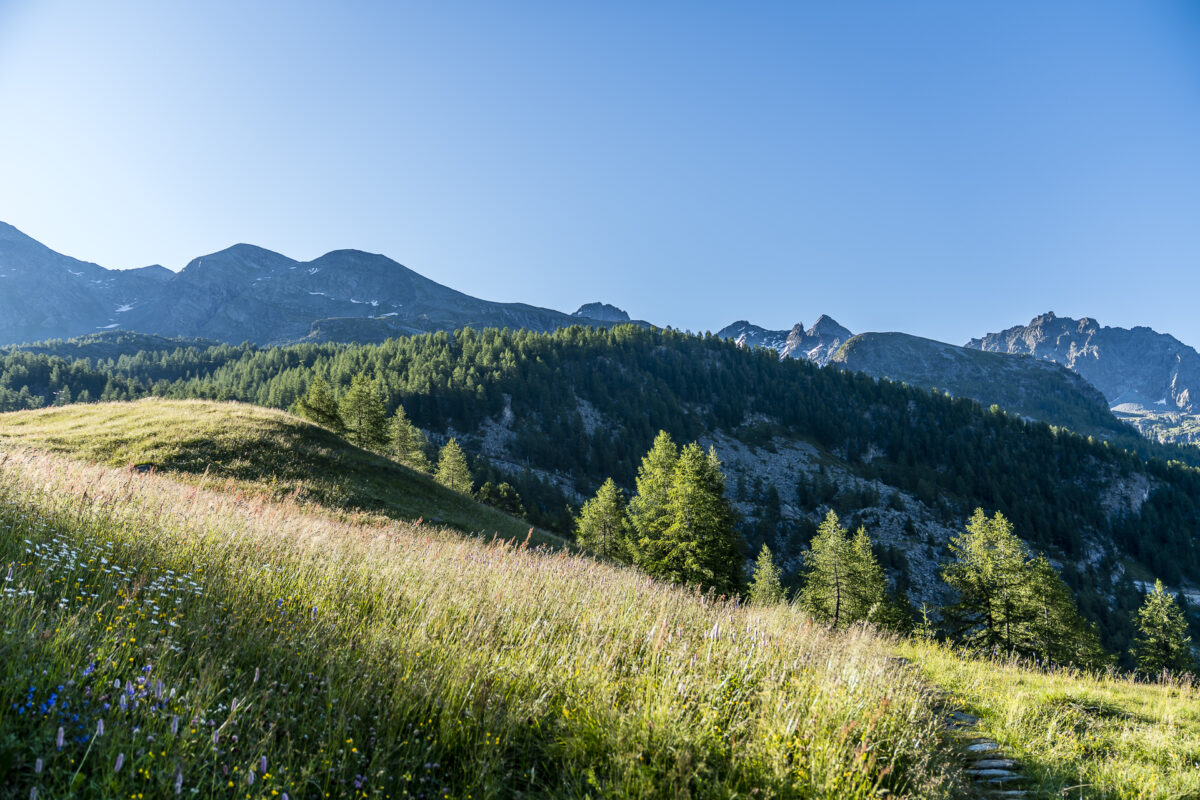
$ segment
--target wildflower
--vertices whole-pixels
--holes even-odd
[[[248,785],[253,785],[255,778],[255,774],[252,770],[247,773],[247,781]]]
[[[267,769],[267,759],[265,755],[260,758],[259,767],[260,772],[266,773]]]
[[[64,745],[64,728],[60,726],[57,731],[56,744],[57,749],[61,750]]]
[[[178,734],[179,718],[180,716],[176,715],[172,717],[171,726],[171,733],[173,736]]]
[[[174,786],[175,794],[178,795],[181,793],[183,780],[183,773],[181,767],[177,767]]]
[[[101,718],[98,722],[96,731],[95,736],[103,735],[104,731],[104,722]]]
[[[123,752],[118,754],[118,756],[114,765],[114,773],[119,772],[123,766],[124,760],[124,756]]]
[[[41,774],[43,767],[43,760],[39,757],[35,762],[35,768],[34,770],[36,774]]]

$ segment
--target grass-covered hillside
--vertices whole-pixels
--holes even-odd
[[[0,785],[13,797],[444,798],[936,798],[957,796],[961,773],[928,687],[868,632],[830,635],[789,607],[755,608],[714,601],[569,552],[464,537],[456,532],[380,519],[353,522],[293,500],[248,499],[236,493],[5,446],[0,455]]]
[[[979,717],[978,727],[999,743],[1004,756],[1015,759],[1026,780],[1018,784],[1028,798],[1085,798],[1089,800],[1181,800],[1200,797],[1200,691],[1191,678],[1153,682],[1135,681],[1120,673],[1091,673],[1068,668],[1042,668],[1012,660],[971,658],[940,645],[910,640],[896,649],[919,669],[922,676],[945,693],[951,705]]]
[[[346,503],[272,484],[289,452],[324,448],[325,467],[346,466],[342,484],[355,478],[345,447],[283,414],[229,404],[151,402],[0,416],[0,795],[16,797],[441,798],[972,798],[992,795],[967,769],[967,739],[944,724],[956,708],[979,716],[976,732],[998,740],[1004,759],[1015,758],[1019,797],[1172,800],[1200,795],[1200,692],[1187,682],[1141,683],[1122,677],[980,659],[921,640],[895,640],[858,627],[832,634],[794,605],[750,606],[709,598],[564,549],[469,536],[445,527],[346,511]],[[437,490],[408,489],[412,503],[437,502]],[[129,463],[156,463],[160,469],[138,474]],[[359,453],[372,470],[388,468]]]
[[[524,539],[529,533],[530,525],[436,484],[432,479],[376,454],[352,446],[331,432],[286,413],[245,404],[150,399],[134,403],[81,404],[0,415],[0,443],[37,447],[112,466],[179,474],[202,485],[230,483],[240,490],[320,504],[327,507],[376,513],[403,520],[424,519],[468,532]],[[533,542],[561,543],[561,538],[535,530]]]
[[[912,602],[938,602],[936,568],[948,540],[977,507],[1003,513],[1024,540],[1053,559],[1112,653],[1128,651],[1131,615],[1142,599],[1134,581],[1160,578],[1174,590],[1200,587],[1200,552],[1194,533],[1200,525],[1200,472],[1172,459],[1200,459],[1200,450],[1157,445],[1129,432],[1125,441],[1103,442],[944,394],[751,350],[718,339],[620,325],[610,329],[569,328],[548,335],[525,331],[467,330],[390,340],[378,345],[305,344],[285,348],[165,346],[113,356],[110,342],[46,344],[38,353],[13,348],[0,356],[0,407],[147,397],[231,400],[288,409],[321,378],[343,397],[356,377],[365,376],[379,392],[389,413],[400,406],[437,443],[454,435],[475,459],[475,484],[509,482],[518,492],[530,523],[566,536],[574,512],[609,476],[629,494],[639,462],[660,429],[678,441],[715,443],[729,467],[729,486],[739,509],[748,556],[766,542],[793,574],[817,525],[831,507],[852,526],[867,525],[897,586],[915,587]]]

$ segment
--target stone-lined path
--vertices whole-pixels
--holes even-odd
[[[972,797],[990,800],[1004,798],[1027,798],[1030,794],[1026,790],[1019,788],[1028,778],[1019,771],[1019,763],[1003,754],[997,742],[977,731],[978,718],[962,711],[952,711],[947,715],[946,728],[964,742],[963,751],[966,767],[965,771],[971,782]]]

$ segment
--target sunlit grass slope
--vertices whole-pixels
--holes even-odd
[[[999,742],[1007,755],[1021,760],[1023,772],[1034,781],[1028,789],[1033,797],[1103,800],[1177,800],[1200,797],[1200,691],[1191,684],[1134,682],[1119,674],[1092,674],[1069,669],[1038,670],[1012,661],[967,658],[943,646],[910,643],[901,648],[905,656],[916,663],[929,681],[943,688],[955,702],[980,717],[982,727]]]
[[[206,477],[210,481],[233,481],[243,490],[268,493],[276,497],[291,496],[327,506],[381,513],[401,520],[427,519],[466,531],[523,538],[529,533],[529,524],[441,487],[429,478],[378,455],[356,448],[331,432],[287,413],[245,404],[151,399],[130,403],[85,404],[0,414],[0,443],[17,444],[56,451],[110,466],[152,465],[156,471]],[[536,530],[533,542],[561,543],[557,536]]]
[[[357,524],[294,501],[247,497],[5,446],[0,453],[0,785],[20,798],[114,797],[669,798],[846,798],[952,796],[958,779],[925,685],[867,632],[832,636],[786,606],[762,610],[713,601],[562,549],[532,548],[378,518]]]

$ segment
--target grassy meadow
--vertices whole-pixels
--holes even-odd
[[[563,548],[519,522],[287,414],[235,404],[145,401],[0,414],[0,797],[444,798],[949,798],[981,796],[963,776],[962,742],[943,727],[950,707],[979,715],[979,728],[1022,764],[1024,797],[1179,800],[1200,797],[1200,690],[1186,682],[1140,683],[1124,677],[974,658],[935,643],[884,638],[862,628],[833,635],[792,606],[752,607],[714,600]]]
[[[1158,683],[1136,682],[1118,672],[1095,673],[1066,668],[1039,669],[1013,660],[972,658],[942,645],[906,641],[897,649],[918,667],[925,678],[945,691],[954,704],[980,717],[980,727],[999,742],[1006,755],[1018,759],[1031,784],[1025,787],[1033,797],[1105,800],[1182,800],[1200,797],[1200,689],[1188,682],[1169,679]]]
[[[354,447],[330,431],[287,413],[251,405],[194,400],[149,400],[128,403],[80,404],[0,415],[0,443],[27,445],[117,467],[144,465],[193,481],[247,493],[297,499],[332,508],[374,512],[402,520],[423,519],[465,531],[525,540],[529,534],[529,524],[448,490],[423,475],[376,454]],[[562,544],[560,536],[535,529],[532,542]]]
[[[783,798],[954,797],[961,789],[959,768],[925,683],[867,631],[831,636],[788,607],[749,608],[712,600],[564,550],[467,537],[451,530],[329,510],[285,496],[249,495],[8,446],[0,452],[0,786],[15,797],[460,798],[514,797]]]

